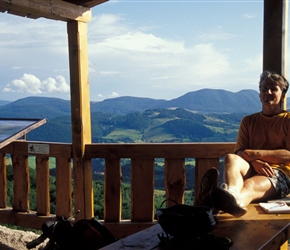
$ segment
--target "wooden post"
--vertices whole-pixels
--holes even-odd
[[[71,208],[72,209],[71,203],[72,205],[72,193],[71,182],[72,184],[71,175],[71,164],[70,159],[68,159],[64,157],[57,157],[56,160],[56,215],[59,217],[69,218],[72,214]]]
[[[85,218],[89,219],[94,216],[93,209],[93,196],[92,173],[92,169],[91,160],[84,160],[84,154],[85,144],[91,143],[91,126],[90,103],[88,68],[88,56],[87,33],[87,24],[82,22],[72,21],[67,24],[68,35],[69,51],[70,76],[71,98],[71,110],[72,132],[73,155],[74,177],[74,194],[75,210],[80,210],[80,212],[77,216],[77,219]]]
[[[263,47],[263,70],[267,70],[274,71],[286,77],[286,66],[287,62],[286,57],[287,42],[288,14],[288,0],[264,0],[264,24]],[[286,97],[283,105],[286,110]]]
[[[154,158],[132,158],[131,161],[131,221],[144,221],[149,222],[153,221],[154,217]]]
[[[122,188],[121,190],[122,182],[122,171],[120,162],[120,158],[115,158],[111,157],[113,158],[106,158],[105,161],[105,185],[104,190],[105,196],[104,194],[105,199],[104,210],[104,218],[106,222],[117,222],[121,221],[122,201]]]
[[[49,170],[49,157],[36,156],[36,179],[37,199],[37,214],[41,216],[41,215],[48,216],[50,215],[50,195],[49,190],[50,192],[49,179],[50,175]]]
[[[29,205],[30,183],[29,175],[28,160],[28,156],[24,155],[14,155],[13,153],[12,158],[13,172],[14,186],[13,209],[14,211],[21,212],[29,212]]]
[[[165,161],[165,174],[164,172],[165,181],[166,199],[168,199],[166,203],[167,207],[174,205],[176,204],[172,201],[176,201],[179,205],[184,203],[184,194],[186,183],[185,165],[185,161],[184,158],[166,158]]]
[[[6,159],[6,154],[2,153],[0,153],[0,208],[6,208],[7,204],[7,176]]]

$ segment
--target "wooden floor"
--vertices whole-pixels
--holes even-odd
[[[255,250],[259,249],[268,250],[274,250],[279,249],[282,245],[284,250],[288,248],[287,240],[290,238],[290,214],[267,214],[260,208],[258,204],[250,204],[248,213],[242,217],[236,218],[227,213],[219,214],[216,219],[217,224],[211,233],[216,236],[221,237],[227,237],[234,242],[230,249],[231,250]],[[158,224],[128,237],[121,239],[115,243],[108,246],[102,249],[141,249],[157,249],[161,250],[176,249],[178,245],[173,241],[166,244],[160,244],[160,240],[157,235],[163,232],[163,231],[159,224]],[[182,249],[193,249],[191,243],[185,247],[183,245]]]

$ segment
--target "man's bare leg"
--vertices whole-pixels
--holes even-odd
[[[257,175],[255,171],[251,167],[248,162],[241,157],[237,155],[233,154],[227,154],[224,159],[224,179],[225,183],[227,183],[229,187],[236,189],[240,196],[241,200],[245,206],[249,205],[253,200],[266,199],[274,197],[276,193],[276,191],[267,177],[261,175]]]

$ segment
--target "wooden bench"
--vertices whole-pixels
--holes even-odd
[[[288,240],[290,237],[290,214],[267,214],[260,208],[258,204],[250,204],[248,213],[242,217],[236,218],[227,213],[219,214],[216,219],[217,223],[214,229],[211,233],[216,236],[227,237],[233,241],[233,244],[230,248],[230,250],[255,250],[260,249],[267,250],[288,249]],[[132,249],[136,250],[141,249],[160,249],[164,250],[177,248],[169,244],[161,245],[157,234],[163,232],[163,231],[159,224],[157,224],[146,229],[129,236],[103,248],[103,250],[124,249]],[[193,249],[192,245],[181,249]]]

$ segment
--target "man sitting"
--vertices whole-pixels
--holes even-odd
[[[248,116],[244,117],[241,122],[234,154],[227,154],[224,159],[224,182],[220,187],[216,187],[219,173],[217,169],[212,168],[204,176],[201,183],[201,194],[197,200],[196,205],[207,205],[231,214],[236,217],[243,216],[247,211],[247,206],[253,201],[258,201],[284,197],[289,194],[290,180],[290,113],[282,109],[282,105],[288,89],[289,84],[283,76],[265,70],[260,77],[259,88],[260,92],[259,96],[262,104],[262,111]]]

